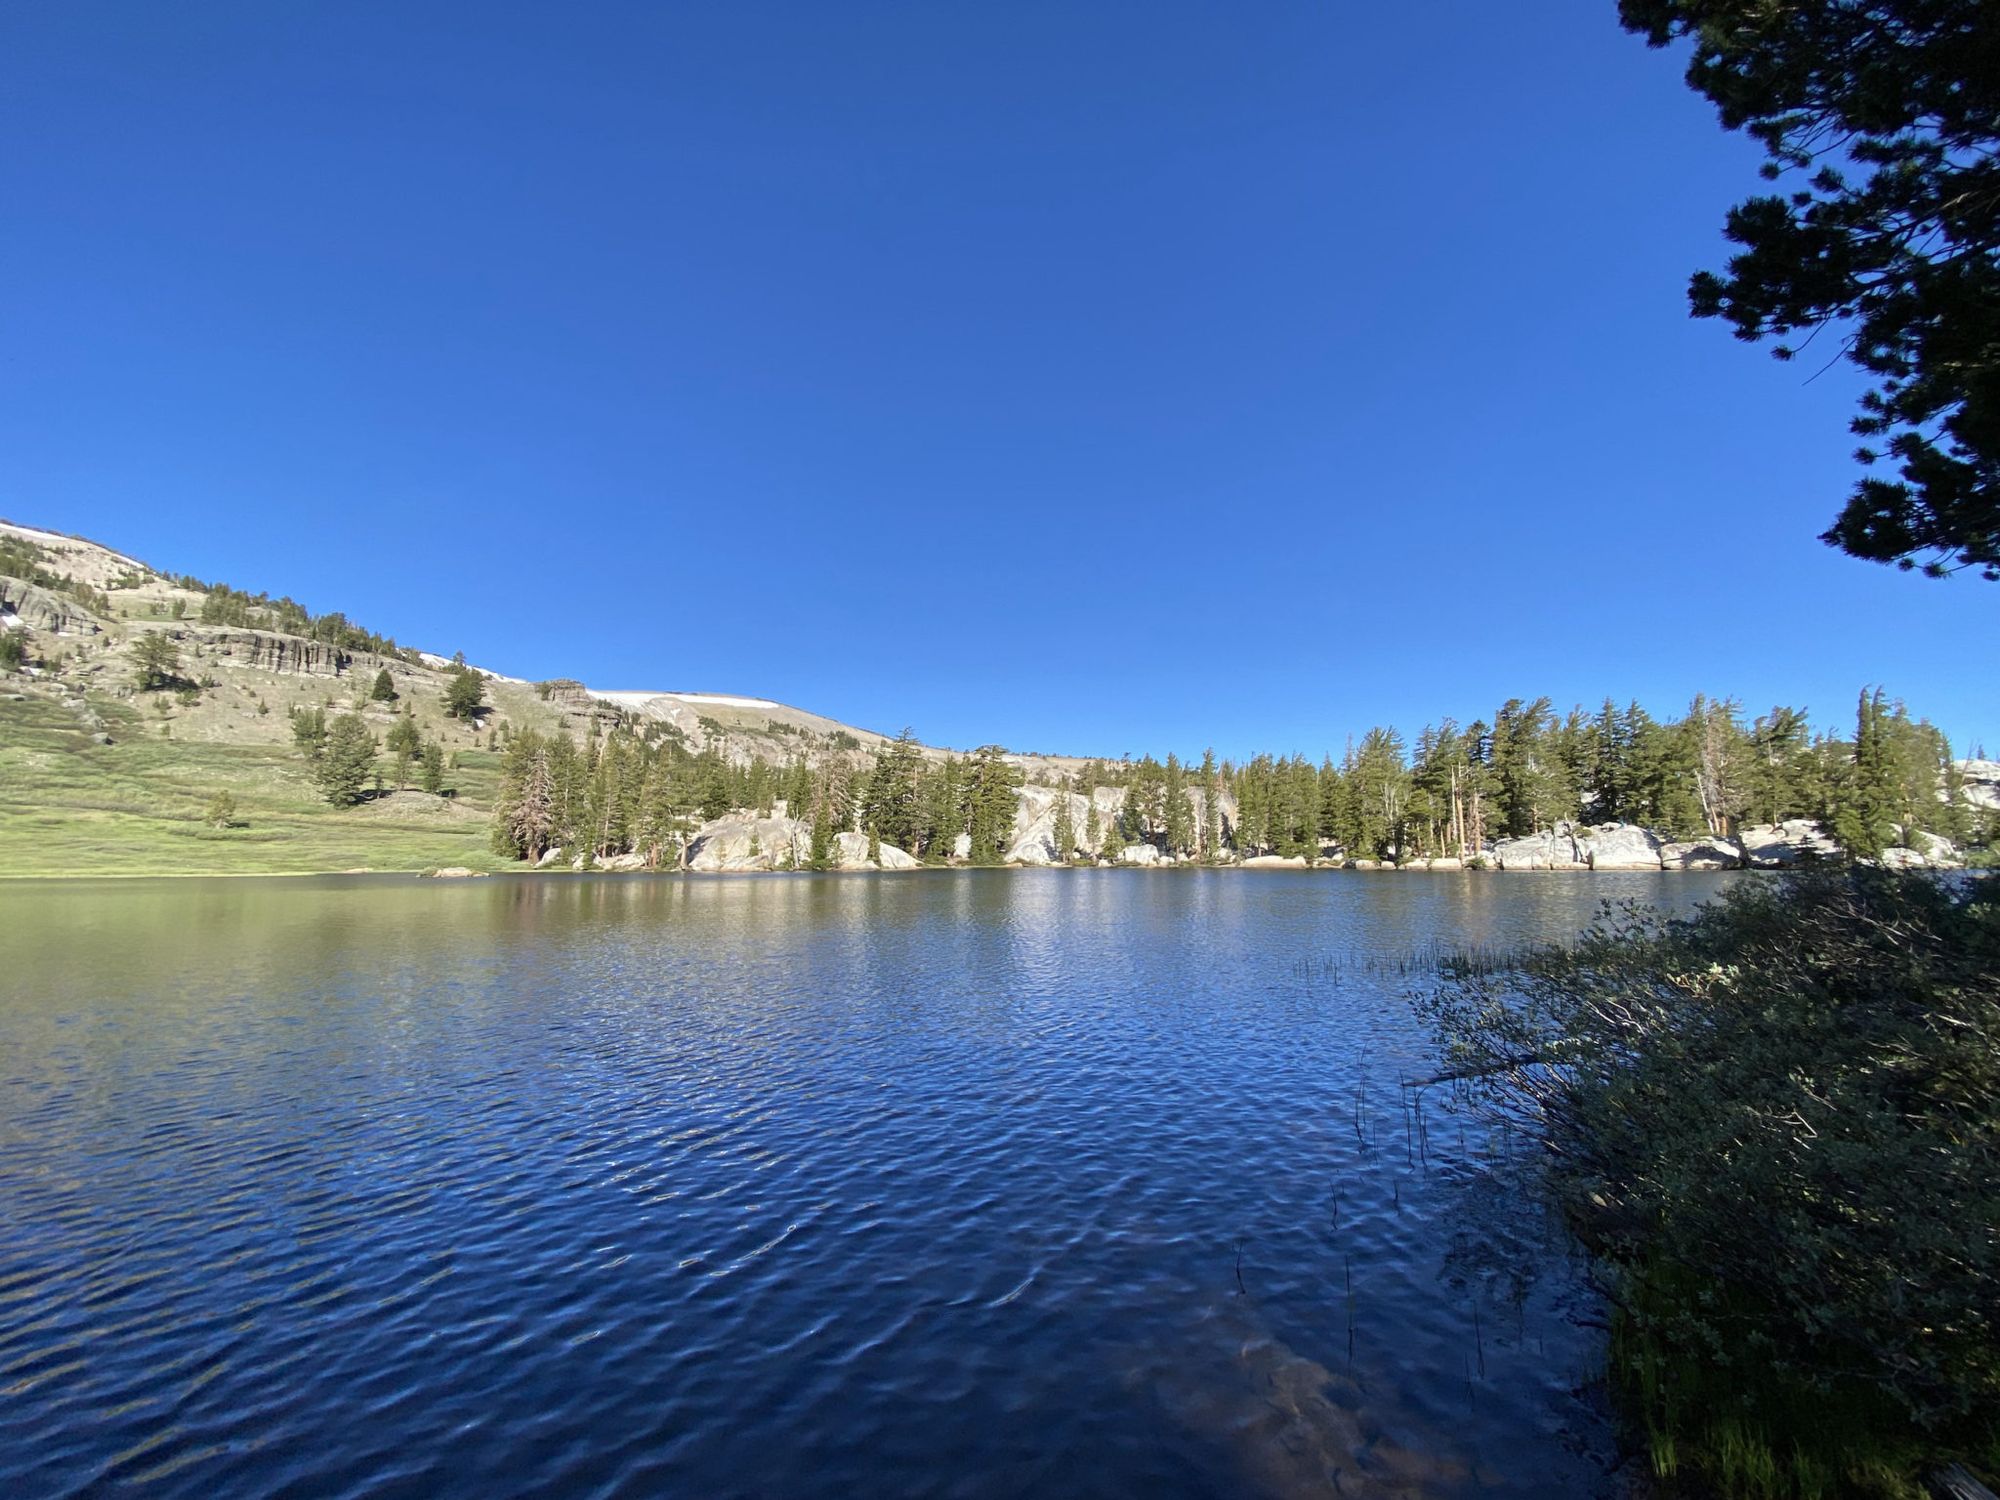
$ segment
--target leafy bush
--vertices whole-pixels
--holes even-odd
[[[1942,881],[1856,869],[1741,884],[1691,918],[1671,920],[1633,908],[1611,911],[1576,944],[1534,951],[1497,969],[1471,960],[1450,966],[1428,1005],[1461,1083],[1547,1144],[1553,1187],[1584,1239],[1613,1269],[1627,1373],[1638,1375],[1657,1460],[1673,1468],[1675,1435],[1692,1436],[1696,1467],[1726,1467],[1698,1435],[1728,1429],[1793,1457],[1817,1441],[1851,1449],[1859,1433],[1837,1413],[1871,1411],[1875,1438],[1990,1451],[2000,1388],[2000,885],[1981,879]],[[1727,1371],[1726,1398],[1691,1388],[1701,1371]],[[1813,1493],[1812,1484],[1774,1481],[1769,1493]],[[1798,1410],[1818,1412],[1813,1431],[1790,1425]]]

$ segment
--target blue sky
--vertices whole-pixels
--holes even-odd
[[[1778,363],[1685,314],[1687,273],[1720,260],[1723,210],[1755,187],[1755,154],[1681,84],[1679,62],[1619,32],[1610,0],[1537,6],[1109,3],[446,4],[63,2],[0,11],[0,515],[92,536],[171,569],[280,593],[518,676],[761,694],[932,742],[1100,753],[1334,749],[1372,723],[1479,717],[1514,694],[1593,704],[1608,692],[1671,712],[1698,689],[1846,721],[1858,686],[1880,681],[1964,742],[2000,743],[1989,643],[2000,590],[1968,577],[1935,584],[1839,556],[1816,541],[1852,482],[1849,372]]]

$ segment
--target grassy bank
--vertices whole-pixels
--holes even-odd
[[[98,743],[96,725],[52,696],[31,694],[0,704],[0,873],[8,876],[305,873],[361,869],[414,871],[453,864],[488,870],[501,864],[488,846],[488,810],[497,775],[497,756],[481,751],[460,751],[453,798],[398,791],[349,809],[328,806],[308,779],[303,759],[287,746],[172,739],[127,703],[92,700],[91,708],[112,743]],[[211,800],[224,791],[236,800],[229,827],[217,828],[205,821]]]
[[[2000,1466],[2000,1046],[2000,882],[1899,876],[1857,869],[1740,886],[1689,920],[1616,912],[1573,945],[1534,951],[1504,965],[1450,965],[1430,1007],[1465,1090],[1548,1148],[1549,1186],[1607,1272],[1616,1311],[1610,1370],[1659,1477],[1694,1493],[1767,1500],[1919,1495],[1931,1467],[1955,1459],[1990,1478]]]

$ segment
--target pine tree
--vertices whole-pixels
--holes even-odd
[[[139,636],[132,649],[135,687],[140,691],[150,691],[172,687],[179,681],[182,665],[178,646],[172,638],[162,631],[150,631]]]
[[[914,847],[919,839],[922,811],[918,798],[918,772],[922,761],[912,731],[906,727],[896,739],[878,750],[861,797],[860,810],[863,820],[872,822],[886,842],[906,850]]]
[[[391,673],[386,667],[379,670],[374,679],[370,694],[370,700],[377,702],[388,702],[396,700],[398,696]]]
[[[320,708],[303,709],[295,705],[290,711],[290,721],[295,744],[310,762],[317,763],[324,752],[328,736],[328,729],[324,711]]]
[[[399,789],[403,786],[409,765],[423,752],[422,738],[407,704],[385,737],[385,748],[391,757],[392,766]]]
[[[512,738],[503,761],[501,787],[496,800],[494,842],[496,852],[537,863],[554,842],[557,815],[554,746],[532,731]]]
[[[1220,808],[1220,782],[1214,750],[1205,749],[1199,775],[1202,797],[1201,856],[1204,863],[1214,863],[1220,854],[1222,839],[1222,820]]]
[[[1753,820],[1773,824],[1819,811],[1810,728],[1805,715],[1790,707],[1778,706],[1756,720],[1751,733],[1747,772],[1748,814]]]
[[[968,801],[969,861],[976,865],[1000,864],[1014,827],[1022,772],[1006,762],[1004,749],[996,745],[981,746],[972,759]]]
[[[1056,861],[1066,864],[1073,862],[1076,851],[1076,840],[1070,794],[1066,787],[1059,787],[1056,796],[1053,835]]]
[[[1833,825],[1834,837],[1845,851],[1856,858],[1878,858],[1894,837],[1895,778],[1891,752],[1885,736],[1885,706],[1882,691],[1862,689],[1858,703],[1856,732],[1850,764],[1836,791]]]
[[[325,749],[314,766],[314,778],[327,801],[337,806],[353,805],[363,799],[375,775],[375,740],[360,716],[349,714],[335,719],[329,728]]]
[[[1115,813],[1103,820],[1099,848],[1100,857],[1112,863],[1117,863],[1127,843],[1125,830],[1121,826],[1119,815]],[[1092,818],[1098,817],[1093,803]]]
[[[483,679],[477,671],[461,664],[451,674],[444,696],[444,710],[448,718],[464,720],[477,720],[484,703]]]
[[[923,856],[927,863],[941,864],[953,857],[957,837],[966,830],[966,811],[964,793],[965,766],[960,758],[951,758],[935,769],[925,780],[923,788],[924,817]]]
[[[783,779],[783,794],[787,807],[787,816],[803,822],[809,815],[814,786],[810,765],[801,755],[789,763]]]
[[[1103,824],[1097,804],[1094,785],[1089,785],[1085,793],[1087,808],[1085,831],[1085,844],[1093,858],[1102,857],[1105,843]]]
[[[712,749],[704,749],[699,756],[698,795],[701,814],[706,821],[720,819],[732,809],[732,799],[727,768],[719,754]]]
[[[1197,843],[1195,813],[1187,782],[1186,770],[1171,752],[1166,761],[1162,790],[1162,832],[1166,851],[1176,856],[1184,856],[1194,851]]]
[[[446,770],[443,746],[433,740],[423,745],[420,755],[419,785],[424,792],[433,795],[439,795],[443,792]]]
[[[808,865],[809,870],[824,872],[834,868],[837,830],[830,805],[823,799],[815,811],[811,826]]]

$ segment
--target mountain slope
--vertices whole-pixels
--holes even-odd
[[[487,843],[501,729],[571,732],[579,738],[621,722],[652,722],[740,764],[760,755],[775,764],[828,747],[873,749],[884,735],[758,697],[696,692],[593,691],[572,679],[536,684],[479,667],[488,710],[473,722],[447,716],[444,700],[456,663],[373,635],[338,615],[314,616],[292,604],[167,573],[101,544],[0,521],[0,630],[23,646],[26,664],[0,674],[0,875],[289,872],[496,865]],[[357,712],[381,741],[406,707],[423,738],[440,744],[451,761],[449,796],[395,789],[350,809],[327,806],[292,738],[292,711]],[[137,650],[150,635],[166,636],[181,658],[181,688],[147,692],[136,688]],[[382,703],[368,696],[378,673],[388,672],[397,697]],[[233,819],[209,816],[220,794],[235,799]]]

